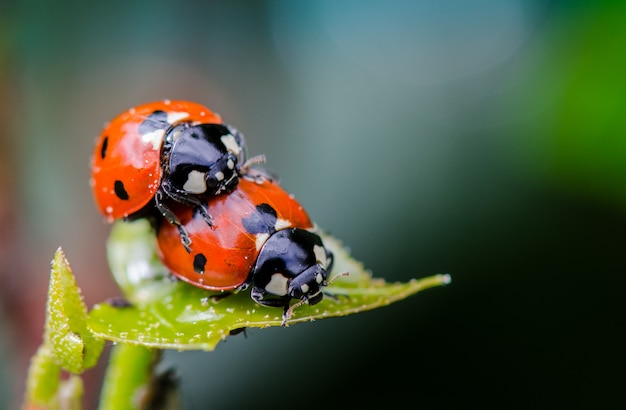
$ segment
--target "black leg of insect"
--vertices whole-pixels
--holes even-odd
[[[157,208],[165,218],[168,222],[177,227],[181,237],[181,241],[187,252],[191,253],[191,241],[186,230],[182,225],[180,221],[172,211],[164,204],[163,199],[163,195],[161,190],[158,190],[155,196],[155,204]]]

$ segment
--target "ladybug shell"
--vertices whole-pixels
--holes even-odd
[[[161,150],[166,132],[172,126],[182,122],[201,123],[222,123],[221,117],[202,105],[193,102],[164,100],[136,106],[119,115],[106,125],[96,143],[91,165],[92,175],[91,184],[98,208],[110,221],[127,216],[142,209],[154,196],[159,188],[162,176],[161,161]]]
[[[158,252],[163,263],[175,276],[193,285],[210,290],[229,290],[245,287],[249,282],[249,274],[254,266],[261,247],[274,232],[287,228],[312,229],[313,224],[303,207],[287,192],[275,183],[265,180],[259,183],[242,178],[234,191],[228,194],[215,197],[208,197],[208,207],[214,219],[214,227],[208,226],[200,213],[196,212],[190,207],[173,203],[172,209],[187,231],[192,242],[189,254],[182,245],[177,227],[167,223],[162,223],[158,233]]]

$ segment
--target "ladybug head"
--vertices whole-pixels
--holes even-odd
[[[233,128],[222,124],[180,124],[169,132],[163,149],[164,177],[163,185],[166,191],[174,196],[203,195],[216,195],[234,190],[238,182],[240,162],[244,159],[243,136]]]
[[[222,193],[227,193],[233,191],[237,185],[239,180],[239,173],[237,165],[237,158],[233,153],[228,152],[221,157],[205,174],[205,183],[206,189],[205,193],[212,195],[218,195]]]
[[[289,284],[288,291],[288,295],[292,298],[304,301],[311,305],[319,303],[323,298],[322,288],[328,285],[326,280],[328,276],[326,269],[319,263],[314,264],[297,276],[293,278]]]

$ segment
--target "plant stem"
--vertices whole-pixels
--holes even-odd
[[[60,366],[55,362],[53,354],[49,346],[42,344],[31,360],[26,385],[26,391],[23,409],[38,408],[44,409],[58,407],[58,402],[56,396],[57,391],[59,387],[59,380],[61,372]]]
[[[99,410],[145,410],[151,401],[153,383],[155,379],[153,375],[153,370],[161,355],[160,350],[126,344],[117,344],[113,348],[105,377],[100,399]]]

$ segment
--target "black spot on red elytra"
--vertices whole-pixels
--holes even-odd
[[[103,140],[100,152],[101,157],[103,160],[106,156],[106,154],[108,146],[108,136],[105,136]]]
[[[203,254],[199,253],[194,257],[193,266],[195,272],[199,274],[203,274],[204,273],[205,267],[207,260],[205,256]]]
[[[145,120],[139,125],[138,130],[141,135],[143,135],[154,131],[158,129],[167,129],[170,125],[167,120],[167,113],[161,110],[157,110],[147,116]]]
[[[275,233],[277,217],[277,212],[272,206],[266,203],[263,203],[256,206],[256,213],[251,214],[248,218],[242,218],[242,224],[246,230],[248,232],[252,234],[269,233]]]
[[[128,200],[129,196],[126,190],[125,189],[123,182],[117,179],[114,183],[114,191],[115,193],[118,197],[119,198],[123,200]]]

